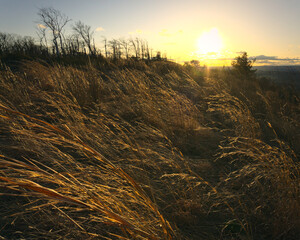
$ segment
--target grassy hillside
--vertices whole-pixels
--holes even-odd
[[[300,211],[299,194],[300,118],[299,92],[260,81],[255,78],[250,80],[221,69],[209,71],[192,66],[181,66],[174,63],[161,61],[151,62],[122,60],[113,63],[108,61],[102,64],[72,65],[48,64],[36,61],[23,61],[12,69],[1,64],[0,85],[0,238],[9,239],[216,239],[296,239],[300,228],[299,215]]]

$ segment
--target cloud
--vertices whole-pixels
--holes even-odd
[[[94,30],[97,32],[105,31],[106,30],[102,27],[98,27]]]
[[[38,28],[44,29],[48,28],[42,24],[37,24]]]
[[[281,65],[285,64],[289,65],[290,64],[300,64],[300,58],[280,58],[277,56],[258,55],[256,56],[249,56],[249,59],[254,60],[252,59],[256,59],[256,63],[259,64],[277,65]],[[235,57],[225,57],[223,58],[218,58],[218,60],[225,61],[231,61],[235,60]],[[238,54],[244,53],[242,52],[235,52]]]
[[[280,63],[291,64],[295,64],[300,62],[300,58],[280,58],[276,56],[271,56],[261,55],[257,55],[259,56],[254,56],[254,57],[258,63]]]
[[[255,56],[255,57],[257,61],[262,60],[279,60],[278,57],[274,56],[259,55],[257,56]]]

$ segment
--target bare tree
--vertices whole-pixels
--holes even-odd
[[[104,36],[103,43],[104,41],[104,46],[105,56],[107,59],[108,55],[107,42],[107,38],[105,37]]]
[[[140,39],[136,39],[137,42],[138,40],[140,44],[138,45],[140,45],[141,57],[143,59],[148,59],[149,61],[150,57],[150,52],[148,44],[148,41],[146,40]]]
[[[129,57],[130,46],[129,41],[128,41],[124,39],[120,39],[119,41],[121,46],[123,47],[126,58],[127,60]]]
[[[1,33],[0,31],[0,54],[20,54],[25,55],[36,56],[41,53],[41,47],[35,44],[35,42],[33,38],[28,36],[21,37],[21,36],[15,34],[11,34]]]
[[[150,60],[150,51],[149,47],[148,42],[146,39],[144,42],[144,46],[145,58],[149,60]]]
[[[48,43],[46,33],[47,28],[44,26],[39,26],[38,25],[37,30],[36,32],[39,38],[40,44],[43,48],[43,46],[47,48],[45,49],[48,49]]]
[[[153,48],[151,48],[149,53],[150,57],[148,58],[153,59]]]
[[[121,45],[119,41],[115,39],[114,39],[110,41],[109,40],[109,44],[112,50],[113,54],[113,59],[121,58],[122,53],[121,50]]]
[[[87,25],[86,25],[80,21],[77,21],[73,27],[73,30],[81,37],[89,50],[89,53],[93,55],[97,54],[96,53],[96,51],[95,47],[92,42],[94,33],[95,32],[91,31],[91,27]]]
[[[96,48],[95,41],[94,37],[93,39],[93,50],[95,55],[99,54],[100,56],[101,54],[101,50]]]
[[[136,59],[140,58],[140,39],[138,38],[134,39],[131,39],[130,42],[133,48],[135,55]]]
[[[65,38],[66,47],[68,54],[75,55],[83,51],[84,45],[85,45],[82,40],[81,41],[78,34],[73,34],[68,36],[67,36],[66,40]]]
[[[141,59],[144,59],[145,52],[144,43],[142,39],[140,42]]]
[[[13,41],[14,43],[14,39],[12,35],[11,34],[1,33],[0,34],[0,53],[5,52],[9,52],[12,44]]]
[[[60,54],[66,52],[64,51],[63,38],[63,30],[66,25],[72,19],[70,19],[59,11],[53,8],[43,8],[39,9],[38,15],[42,24],[49,28],[52,34],[52,40],[55,50],[56,54],[59,56]]]

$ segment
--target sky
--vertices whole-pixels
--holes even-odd
[[[234,57],[240,53],[246,51],[250,57],[256,57],[256,65],[283,65],[300,64],[300,0],[183,0],[0,0],[0,32],[11,33],[37,37],[36,30],[39,19],[37,14],[40,8],[47,7],[52,7],[60,11],[73,20],[67,27],[66,32],[71,32],[71,28],[75,21],[80,20],[91,27],[95,32],[95,41],[98,48],[103,46],[103,37],[108,39],[131,38],[139,37],[148,41],[150,47],[155,51],[159,51],[175,61],[180,62],[192,60],[199,60],[201,64],[212,65],[229,65]]]

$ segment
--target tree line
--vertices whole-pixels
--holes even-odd
[[[162,60],[160,52],[155,52],[150,48],[148,43],[145,39],[137,38],[123,39],[125,38],[108,40],[104,36],[103,41],[103,48],[96,47],[94,35],[95,33],[90,26],[81,21],[77,21],[72,24],[72,20],[67,16],[58,10],[53,8],[40,8],[37,14],[39,18],[36,30],[38,41],[37,41],[32,37],[22,37],[14,34],[0,33],[0,56],[11,55],[21,55],[41,57],[48,55],[59,57],[68,56],[84,55],[95,56],[100,56],[115,59],[128,58],[154,60]],[[71,24],[71,31],[67,35],[66,30]]]

